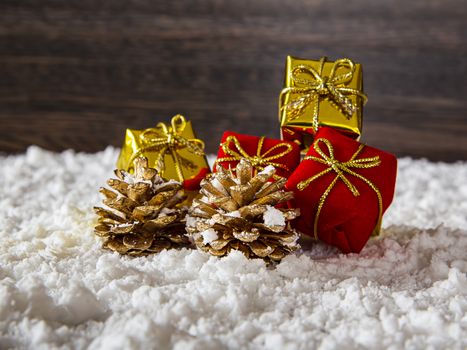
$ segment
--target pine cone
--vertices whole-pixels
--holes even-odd
[[[105,198],[102,203],[109,208],[94,207],[95,211],[99,217],[95,232],[98,236],[105,238],[103,247],[117,252],[121,254],[135,255],[142,255],[159,252],[164,249],[181,247],[189,245],[189,240],[186,236],[185,223],[186,210],[179,205],[186,198],[181,183],[173,180],[167,181],[159,176],[157,170],[148,167],[148,159],[141,157],[135,160],[135,168],[134,175],[118,169],[114,171],[118,179],[109,179],[107,183],[111,189],[103,188],[99,189]]]
[[[187,231],[194,241],[197,247],[216,256],[225,256],[232,250],[240,250],[249,258],[262,258],[268,261],[279,261],[287,254],[299,248],[297,241],[300,235],[290,227],[289,221],[300,215],[298,209],[274,208],[277,204],[292,199],[293,193],[282,190],[286,180],[282,179],[272,182],[267,182],[275,174],[275,167],[269,166],[252,178],[253,168],[251,163],[247,159],[242,159],[237,166],[234,173],[217,164],[217,172],[212,174],[201,182],[201,198],[195,199],[187,217]]]

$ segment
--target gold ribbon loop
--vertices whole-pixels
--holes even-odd
[[[143,145],[137,152],[133,153],[130,159],[130,168],[132,168],[135,159],[145,153],[152,152],[156,153],[156,159],[155,163],[158,170],[163,174],[165,167],[164,156],[169,153],[174,159],[175,168],[178,178],[182,183],[184,179],[182,169],[184,167],[192,168],[196,167],[192,161],[182,156],[178,152],[184,148],[191,153],[200,156],[204,156],[204,143],[201,139],[192,138],[188,139],[182,136],[182,134],[188,124],[183,115],[176,115],[171,120],[170,127],[162,122],[158,123],[155,128],[146,129],[140,136],[141,141]]]
[[[383,207],[382,200],[382,196],[378,188],[368,179],[352,170],[350,168],[363,169],[378,167],[381,163],[379,156],[365,158],[355,159],[366,145],[361,144],[357,150],[348,161],[342,162],[338,160],[334,157],[334,150],[330,140],[323,138],[317,138],[313,145],[315,151],[321,157],[307,156],[302,161],[312,160],[328,166],[326,169],[311,177],[298,183],[296,188],[301,191],[310,185],[311,182],[330,172],[334,171],[337,174],[320,198],[314,221],[314,236],[318,240],[318,234],[317,229],[319,216],[326,199],[329,194],[340,178],[355,197],[361,195],[357,188],[348,178],[346,174],[356,177],[366,183],[377,195],[379,211],[378,220],[374,231],[378,231],[381,223]],[[320,144],[326,145],[327,153],[321,149]]]
[[[312,126],[315,132],[318,130],[319,122],[319,99],[329,99],[334,107],[340,109],[346,118],[350,119],[357,110],[358,106],[352,102],[348,95],[354,95],[361,98],[364,104],[367,102],[367,96],[359,90],[347,87],[346,84],[352,80],[355,69],[355,65],[351,60],[346,58],[337,60],[333,64],[329,76],[323,76],[323,68],[327,58],[323,56],[320,60],[318,71],[309,65],[299,65],[292,69],[290,73],[290,79],[298,86],[284,88],[280,94],[281,102],[286,94],[297,95],[299,96],[281,107],[281,111],[285,111],[287,120],[291,121],[301,116],[306,108],[313,102]],[[339,74],[338,71],[345,71]]]
[[[245,158],[249,160],[257,171],[262,171],[266,166],[271,165],[277,168],[283,169],[286,171],[291,171],[286,165],[279,163],[273,161],[282,157],[291,152],[293,148],[290,144],[283,142],[272,147],[265,152],[261,153],[265,137],[261,137],[258,144],[256,155],[252,156],[247,153],[242,147],[236,136],[230,134],[221,145],[223,152],[230,157],[221,157],[216,160],[216,164],[218,163],[234,161],[238,161],[242,158]],[[271,153],[281,148],[284,149],[276,154],[270,155]],[[273,177],[277,180],[282,177],[275,174]],[[235,149],[231,147],[232,143]]]

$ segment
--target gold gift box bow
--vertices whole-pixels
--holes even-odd
[[[204,143],[201,139],[196,139],[190,123],[183,115],[176,115],[171,120],[170,125],[160,122],[153,128],[146,129],[142,131],[127,129],[127,136],[119,158],[117,164],[118,168],[132,171],[134,166],[134,162],[138,157],[143,155],[149,158],[152,166],[159,170],[162,176],[169,179],[177,179],[182,182],[188,178],[183,173],[183,169],[187,169],[193,172],[204,167],[208,167],[204,151]],[[173,168],[167,166],[167,161],[171,159],[173,162]]]
[[[359,105],[367,103],[367,96],[362,92],[361,71],[360,65],[353,62],[347,58],[340,59],[333,62],[327,62],[327,58],[323,57],[317,62],[299,59],[288,56],[286,71],[286,87],[281,91],[279,99],[279,115],[281,126],[311,127],[316,132],[320,124],[348,129],[354,133],[360,134],[361,124],[361,113]],[[338,119],[329,107],[320,105],[327,100],[331,107],[339,112],[347,120]],[[348,122],[356,112],[358,121]],[[311,118],[306,111],[311,107]],[[324,113],[320,113],[320,107],[324,109]],[[358,67],[358,76],[354,76]],[[318,65],[316,69],[312,65]],[[348,85],[352,83],[353,87]]]

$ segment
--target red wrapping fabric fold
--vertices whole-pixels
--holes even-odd
[[[285,127],[284,125],[281,129],[281,137],[283,140],[295,143],[305,152],[309,149],[310,144],[312,144],[315,133],[311,127],[307,128],[301,128]]]
[[[237,154],[244,157],[244,154],[248,155],[256,170],[260,171],[261,167],[265,167],[269,164],[273,165],[280,164],[280,166],[275,166],[277,176],[288,178],[298,165],[300,161],[300,150],[298,145],[292,142],[243,134],[227,131],[223,134],[217,157],[217,162],[226,168],[235,168],[240,159],[236,160],[222,160],[224,159],[235,158]],[[222,146],[226,142],[231,154],[225,152]],[[260,163],[255,166],[255,157],[263,159],[263,163]],[[237,140],[242,150],[239,150],[233,141],[233,137]],[[282,153],[286,153],[277,158],[276,157]],[[261,145],[261,138],[263,140]]]
[[[318,218],[316,234],[318,239],[330,245],[338,247],[344,253],[359,253],[363,248],[374,231],[378,229],[379,217],[378,197],[375,191],[362,179],[344,172],[345,176],[358,191],[360,195],[354,195],[347,185],[339,177],[325,200]],[[310,182],[308,186],[301,190],[296,187],[299,183],[331,167],[331,165],[322,163],[311,159],[302,161],[288,180],[285,187],[294,192],[294,199],[291,206],[300,208],[301,214],[293,223],[295,228],[306,235],[315,236],[314,224],[320,200],[322,196],[337,175],[336,171],[332,170]],[[367,168],[348,167],[350,170],[362,176],[374,184],[381,194],[382,201],[381,216],[393,200],[397,168],[397,159],[391,154],[365,145],[355,159],[379,157],[379,165]],[[361,144],[331,128],[321,127],[315,137],[315,143],[320,139],[326,139],[331,143],[334,153],[334,159],[340,162],[348,162],[359,148]],[[306,155],[322,158],[312,145]],[[329,157],[329,150],[320,143],[320,149]]]
[[[187,179],[183,181],[183,186],[185,190],[190,191],[196,191],[200,189],[200,183],[210,172],[209,168],[202,168],[193,178]]]

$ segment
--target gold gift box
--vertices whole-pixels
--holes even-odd
[[[348,59],[342,59],[334,61],[327,61],[325,57],[318,61],[304,59],[288,56],[286,62],[286,67],[284,87],[280,95],[279,108],[279,115],[282,138],[299,144],[302,149],[308,149],[313,141],[313,135],[319,126],[329,126],[337,129],[352,137],[357,138],[361,135],[362,127],[362,113],[363,105],[366,101],[366,97],[363,93],[363,77],[361,65]]]
[[[166,179],[173,179],[182,182],[186,190],[196,190],[199,186],[199,182],[210,172],[208,163],[203,151],[204,147],[204,143],[196,137],[190,121],[186,121],[183,116],[177,115],[171,119],[171,125],[167,125],[163,123],[158,123],[156,127],[142,130],[127,129],[121,152],[117,161],[117,168],[132,172],[133,170],[133,162],[136,157],[141,156],[148,158],[148,165],[159,170],[162,177]]]

